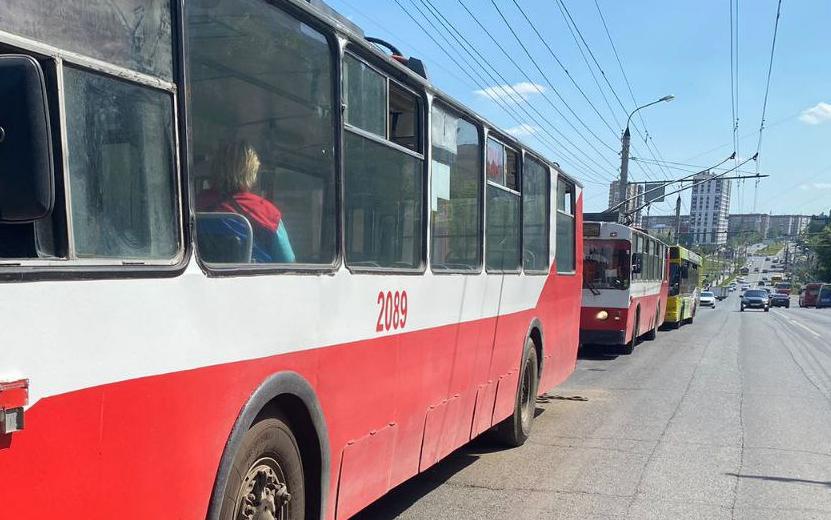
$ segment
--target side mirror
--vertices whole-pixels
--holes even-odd
[[[643,262],[643,257],[642,253],[634,253],[632,256],[632,274],[639,274],[642,272]]]
[[[26,55],[2,55],[0,59],[0,223],[30,223],[50,216],[54,203],[54,175],[52,155],[52,144],[45,82],[43,72],[37,61]]]

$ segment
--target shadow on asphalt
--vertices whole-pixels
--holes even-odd
[[[759,475],[742,475],[729,472],[725,475],[741,478],[771,481],[789,483],[798,483],[819,485],[831,488],[831,481],[822,481],[798,478],[782,477]]]
[[[395,488],[352,518],[355,520],[385,520],[394,518],[400,515],[410,507],[450,479],[456,474],[476,462],[481,455],[510,449],[500,442],[492,431],[488,431],[478,437],[423,473],[414,477]],[[535,417],[540,415],[546,409],[538,407],[535,410]]]
[[[581,359],[586,360],[613,360],[619,357],[620,353],[618,348],[611,346],[581,345],[577,357],[579,361]]]

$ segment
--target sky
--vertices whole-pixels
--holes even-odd
[[[758,172],[771,177],[733,182],[730,213],[746,213],[757,212],[779,214],[812,214],[831,209],[831,69],[829,65],[831,0],[782,0],[761,143],[759,137],[778,0],[497,0],[326,0],[329,5],[361,27],[367,35],[390,41],[406,55],[424,60],[432,84],[559,164],[585,184],[585,211],[600,211],[607,206],[609,181],[619,176],[621,132],[630,110],[671,93],[675,100],[645,108],[633,117],[630,181],[678,178],[720,163],[733,168],[735,161],[722,162],[733,152],[734,117],[736,113],[739,162],[749,160],[759,149]],[[650,214],[674,213],[674,196],[650,208]],[[758,164],[751,159],[739,169],[755,175]],[[683,213],[689,213],[689,190],[682,195]]]

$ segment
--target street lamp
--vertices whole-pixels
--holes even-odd
[[[659,99],[636,108],[628,116],[625,129],[623,133],[622,141],[621,162],[621,168],[619,184],[619,201],[625,201],[627,197],[628,175],[629,148],[630,142],[630,135],[629,124],[633,115],[640,110],[658,103],[673,101],[674,95],[667,95]],[[622,204],[619,210],[619,221],[623,223],[627,204]]]

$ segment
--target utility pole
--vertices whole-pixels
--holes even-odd
[[[640,110],[658,103],[672,101],[675,97],[671,95],[667,95],[657,100],[635,108],[628,116],[622,138],[621,164],[621,168],[619,184],[619,202],[624,203],[627,198],[628,176],[629,148],[630,146],[630,135],[629,124],[633,115]],[[623,203],[618,212],[618,221],[624,224],[627,211],[627,204]],[[636,200],[635,207],[638,204]]]
[[[679,195],[676,200],[675,219],[675,224],[676,244],[680,244],[681,216],[680,218],[681,208],[681,196]]]
[[[629,148],[630,146],[630,132],[628,124],[623,134],[622,140],[621,163],[619,186],[619,201],[621,202],[626,201],[627,197],[628,177]],[[627,204],[623,204],[619,209],[618,216],[618,221],[622,223],[624,222],[624,217],[627,211]]]

